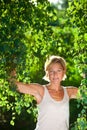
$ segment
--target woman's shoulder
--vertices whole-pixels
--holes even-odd
[[[78,88],[73,86],[69,86],[65,87],[67,91],[68,95],[70,99],[75,98],[76,98],[78,92]]]
[[[35,83],[36,88],[39,92],[41,96],[42,95],[43,97],[45,86],[46,88],[46,85],[42,85],[37,83]]]

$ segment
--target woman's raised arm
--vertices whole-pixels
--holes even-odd
[[[14,85],[15,83],[17,87],[17,91],[21,93],[28,94],[29,94],[35,97],[35,98],[38,104],[40,101],[41,101],[43,96],[44,90],[43,86],[39,84],[35,83],[25,84],[27,83],[20,82],[15,79],[16,75],[16,74],[15,70],[11,72],[11,78],[12,76],[11,82],[13,79]]]
[[[78,89],[79,88],[75,87],[71,86],[72,87],[67,87],[67,91],[70,99],[75,98],[77,97]]]
[[[43,97],[44,89],[42,85],[34,83],[27,84],[20,82],[16,81],[16,83],[15,83],[17,87],[17,89],[20,93],[29,94],[35,97],[35,98],[38,104],[39,103],[40,103]]]

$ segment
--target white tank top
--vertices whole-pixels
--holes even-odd
[[[44,87],[45,89],[44,95],[42,100],[40,104],[37,106],[39,107],[38,111],[39,109],[38,114],[38,119],[37,123],[36,128],[35,130],[68,130],[69,128],[69,97],[67,93],[67,91],[65,87],[63,87],[64,89],[64,96],[62,100],[61,101],[57,101],[52,98],[49,93],[49,92],[46,87]]]

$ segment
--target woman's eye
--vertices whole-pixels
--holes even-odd
[[[50,74],[53,74],[54,72],[55,71],[50,71]]]
[[[58,72],[61,72],[62,70],[63,69],[59,69]]]
[[[49,74],[52,74],[59,73],[63,70],[61,69],[60,69],[56,71],[50,71]]]

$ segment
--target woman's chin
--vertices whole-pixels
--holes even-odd
[[[54,85],[55,84],[59,84],[59,80],[53,80]]]

